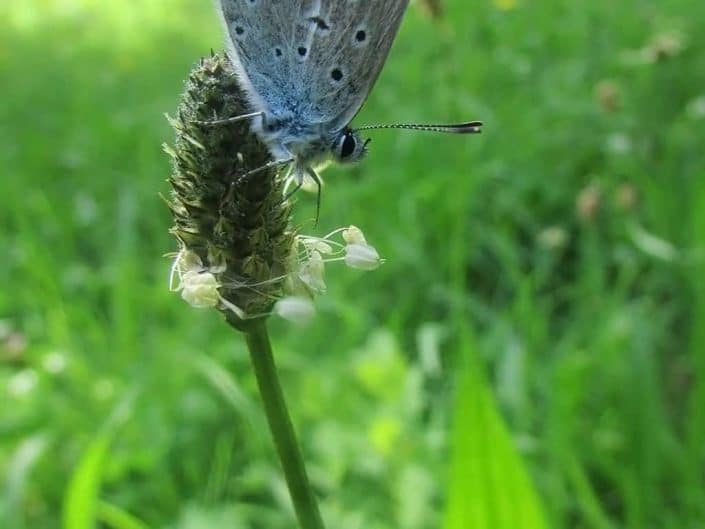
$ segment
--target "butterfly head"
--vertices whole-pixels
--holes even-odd
[[[350,163],[358,161],[364,157],[367,152],[367,146],[370,141],[369,139],[363,140],[357,132],[351,129],[346,127],[337,134],[332,145],[332,152],[335,160],[341,163]]]

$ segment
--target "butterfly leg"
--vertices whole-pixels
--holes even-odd
[[[294,166],[286,178],[283,201],[290,199],[296,192],[300,190],[304,183],[305,174],[307,175],[313,180],[317,187],[316,224],[317,224],[320,210],[322,182],[319,176],[312,168],[308,167]],[[289,190],[288,189],[292,182],[295,182],[293,189]]]
[[[276,169],[292,163],[295,159],[284,159],[271,161],[259,167],[236,176],[236,178],[230,182],[229,190],[223,199],[221,205],[229,201],[232,197],[234,190],[237,185],[239,180],[243,178],[247,178],[255,174],[272,169]]]
[[[313,168],[307,166],[305,169],[306,174],[313,179],[317,187],[316,211],[315,224],[317,225],[319,217],[321,200],[322,183],[320,178]]]
[[[284,202],[288,200],[302,187],[303,183],[303,178],[294,178],[286,177],[288,178],[287,182],[285,186],[285,190],[282,202]],[[292,190],[288,190],[288,187],[291,181],[295,179],[296,183]]]
[[[283,159],[271,161],[259,167],[246,172],[238,176],[238,178],[250,177],[251,176],[258,173],[272,169],[277,169],[290,164],[295,161],[292,157],[288,159]]]
[[[255,117],[264,116],[264,112],[259,111],[223,119],[208,121],[193,120],[195,124],[196,123],[202,125],[207,125],[211,126],[227,124],[233,123],[244,120],[253,118]]]

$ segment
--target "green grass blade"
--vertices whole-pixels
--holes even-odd
[[[93,529],[95,525],[98,495],[100,487],[104,463],[112,437],[107,431],[99,434],[93,439],[80,461],[69,483],[64,503],[63,529]]]
[[[703,279],[705,264],[700,260],[695,263],[691,270],[690,278],[693,298],[691,338],[689,348],[693,382],[689,400],[690,400],[687,421],[686,445],[688,454],[686,459],[693,463],[688,465],[689,492],[687,496],[688,511],[694,520],[702,519],[705,512],[702,501],[705,497],[705,478],[702,471],[702,464],[705,460],[705,309],[705,283]],[[701,183],[693,193],[693,228],[694,246],[702,251],[705,246],[705,186]]]
[[[520,459],[479,369],[470,362],[460,373],[456,404],[452,454],[449,499],[446,516],[446,529],[542,529],[547,527],[538,497]]]
[[[97,518],[107,526],[114,529],[148,529],[147,525],[129,513],[114,505],[104,501],[98,502]]]
[[[99,509],[99,496],[105,462],[108,455],[110,446],[120,426],[129,416],[132,409],[135,395],[134,391],[128,393],[116,406],[104,425],[91,441],[80,460],[69,481],[64,498],[62,525],[64,529],[94,529],[97,520]]]

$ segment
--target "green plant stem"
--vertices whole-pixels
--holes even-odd
[[[324,529],[317,503],[306,472],[302,456],[279,382],[265,320],[261,320],[252,323],[245,332],[246,340],[266,415],[299,523],[302,529]]]

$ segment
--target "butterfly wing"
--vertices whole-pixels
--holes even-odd
[[[409,0],[218,0],[221,14],[230,40],[231,58],[254,106],[275,115],[292,114],[304,125],[322,125],[329,130],[338,130],[348,124],[360,109],[380,72],[393,42]]]
[[[241,82],[256,110],[266,110],[271,112],[273,106],[284,104],[280,100],[295,89],[289,57],[294,39],[294,20],[298,19],[303,11],[303,2],[294,0],[217,0],[220,15],[228,36],[229,55]]]
[[[311,92],[312,112],[333,131],[341,129],[349,123],[361,108],[379,75],[386,60],[409,0],[340,0],[321,2],[320,18],[331,27],[326,31],[317,31],[311,47],[311,55],[306,64],[306,74]]]

